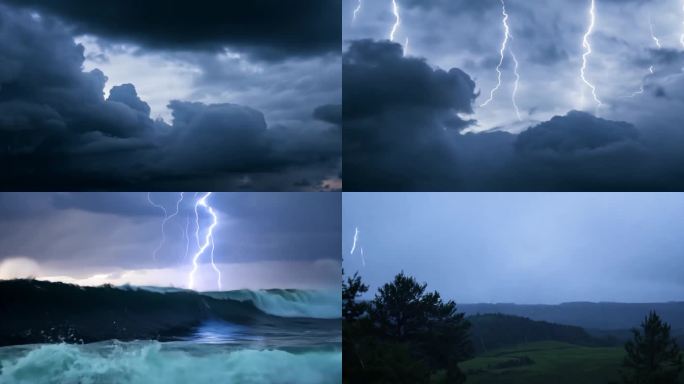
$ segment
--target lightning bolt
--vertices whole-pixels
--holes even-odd
[[[350,255],[353,255],[355,251],[357,244],[359,232],[358,227],[355,228],[355,232],[354,234],[352,248],[350,252]]]
[[[512,50],[509,50],[514,62],[514,73],[516,78],[514,84],[512,95],[512,102],[516,112],[516,115],[519,121],[522,121],[521,115],[517,103],[516,99],[519,86],[520,76],[518,71],[519,63],[515,55]]]
[[[360,253],[363,267],[367,266],[366,265],[366,263],[364,254],[363,247],[360,247]]]
[[[360,253],[362,264],[365,268],[366,263],[365,258],[364,251],[362,246],[358,245],[359,241],[359,236],[360,232],[358,228],[359,227],[355,227],[355,232],[354,234],[352,248],[350,252],[350,256],[354,254],[357,248],[357,244]]]
[[[656,35],[654,31],[654,26],[651,18],[649,15],[649,24],[651,37],[652,39],[655,43],[658,49],[661,49],[662,47],[660,41]]]
[[[394,42],[395,35],[401,23],[401,21],[399,13],[399,8],[397,3],[396,0],[392,0],[392,12],[395,18],[395,22],[391,30],[389,35],[390,41]]]
[[[186,224],[184,233],[184,237],[186,241],[186,247],[183,261],[187,260],[189,252],[190,240],[189,229],[190,221],[190,217],[189,214],[186,218]]]
[[[193,267],[188,277],[188,285],[189,289],[193,289],[195,284],[195,274],[198,268],[198,261],[201,255],[211,246],[211,263],[212,267],[217,273],[217,284],[220,291],[222,287],[220,271],[214,263],[214,245],[213,232],[218,223],[218,217],[215,211],[206,200],[213,194],[208,192],[196,201],[194,208],[196,219],[196,230],[195,234],[197,242],[199,248],[193,256],[192,262]],[[205,232],[204,241],[200,244],[199,208],[202,207],[212,218],[212,222]]]
[[[654,26],[650,14],[648,18],[649,22],[649,26],[650,32],[651,37],[655,44],[658,49],[661,49],[662,47],[660,42],[654,31]],[[642,80],[639,90],[634,92],[630,95],[625,97],[629,98],[633,98],[644,93],[644,83]],[[655,73],[655,69],[654,65],[650,65],[648,69],[650,74],[652,75]]]
[[[603,104],[598,97],[596,92],[596,88],[591,82],[587,80],[586,75],[587,66],[588,62],[588,57],[592,54],[592,50],[589,37],[590,38],[593,33],[595,26],[596,19],[595,4],[595,0],[591,0],[591,4],[589,10],[590,22],[587,30],[583,37],[583,41],[582,45],[585,51],[582,56],[582,62],[583,62],[580,73],[581,78],[584,83],[591,89],[593,97],[599,107]]]
[[[168,216],[165,207],[154,202],[151,198],[151,194],[149,191],[147,194],[147,199],[150,204],[154,207],[162,210],[164,214],[164,218],[162,222],[161,234],[162,234],[160,242],[153,252],[153,259],[156,260],[157,254],[158,252],[162,247],[165,241],[165,236],[164,225]]]
[[[151,198],[151,194],[152,193],[148,192],[147,197],[149,203],[153,206],[162,210],[164,214],[164,219],[162,220],[161,229],[162,236],[160,242],[153,252],[153,259],[156,260],[158,252],[160,251],[164,244],[166,239],[165,230],[166,223],[173,218],[179,214],[180,208],[180,204],[184,197],[184,192],[180,192],[180,197],[176,204],[176,211],[172,215],[168,215],[168,213],[165,207],[161,205],[154,202]]]
[[[358,0],[358,3],[356,7],[353,12],[353,22],[355,22],[357,18],[359,12],[361,11],[362,7],[362,1],[364,0]]]
[[[508,45],[509,40],[513,38],[510,32],[510,28],[508,22],[509,16],[507,12],[504,0],[501,0],[502,10],[502,24],[504,28],[504,36],[499,53],[500,53],[500,59],[496,68],[497,76],[497,84],[490,92],[490,97],[479,106],[481,107],[485,107],[493,100],[496,92],[498,91],[502,84],[502,78],[503,74],[501,68],[503,65],[505,54],[508,51],[514,62],[514,70],[515,78],[514,87],[512,95],[512,102],[515,109],[518,120],[522,120],[516,99],[519,86],[520,75],[518,71],[519,67],[519,63],[512,49]]]
[[[408,55],[409,49],[409,39],[407,36],[405,39],[404,50],[403,55],[406,56]]]
[[[683,32],[680,37],[680,42],[683,47],[684,47],[684,32]],[[684,0],[682,2],[682,10],[684,13]],[[684,21],[682,23],[684,26]]]

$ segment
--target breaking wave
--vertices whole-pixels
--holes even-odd
[[[251,302],[259,309],[268,314],[283,317],[303,317],[327,319],[336,319],[341,318],[341,309],[342,305],[340,292],[335,290],[325,291],[273,289],[274,290],[240,290],[220,292],[205,292],[204,294],[213,298],[220,299],[227,299],[245,302]]]
[[[165,343],[154,341],[136,341],[132,342],[107,342],[83,345],[63,344],[38,345],[4,348],[0,349],[0,382],[10,384],[38,383],[81,384],[112,383],[150,384],[195,383],[199,384],[234,383],[258,384],[265,383],[283,384],[288,383],[316,384],[321,383],[339,383],[341,379],[342,356],[340,350],[314,350],[295,352],[275,349],[263,350],[248,349],[230,350],[223,348],[209,349],[205,346]]]

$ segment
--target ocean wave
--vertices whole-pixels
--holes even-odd
[[[241,290],[218,292],[205,292],[204,294],[213,298],[220,299],[227,299],[245,302],[251,302],[259,309],[268,314],[283,317],[303,317],[327,319],[336,319],[341,318],[341,292],[333,290],[325,291],[307,290],[270,289],[272,290]]]
[[[125,383],[130,384],[216,383],[277,384],[295,383],[312,384],[341,382],[342,355],[340,350],[292,352],[280,350],[256,350],[248,349],[230,350],[193,345],[173,348],[173,343],[162,343],[154,341],[138,342],[111,342],[86,345],[61,344],[41,345],[19,348],[8,356],[8,351],[3,351],[0,363],[0,382],[8,384],[50,384],[54,383],[67,384]]]

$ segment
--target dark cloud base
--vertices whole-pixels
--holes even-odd
[[[341,45],[341,0],[304,0],[290,1],[268,0],[232,1],[198,0],[193,1],[135,0],[107,0],[94,2],[86,0],[3,0],[8,4],[44,11],[62,17],[75,26],[77,33],[87,33],[161,49],[210,50],[220,50],[226,46],[265,59],[282,59],[287,57],[315,55],[326,52],[339,52]]]
[[[345,172],[345,191],[423,191],[661,191],[684,190],[684,134],[674,129],[642,129],[627,123],[602,119],[585,112],[573,111],[530,128],[519,135],[502,132],[460,134],[472,121],[461,117],[472,113],[472,104],[476,98],[475,84],[467,74],[456,68],[448,72],[432,69],[424,60],[403,56],[401,46],[385,41],[360,40],[351,42],[343,57],[343,164]]]
[[[71,32],[58,21],[48,18],[36,18],[29,13],[0,5],[0,89],[0,162],[3,166],[0,182],[5,190],[172,190],[187,189],[232,190],[326,190],[338,188],[331,180],[339,175],[340,151],[339,117],[335,118],[335,107],[311,108],[312,117],[326,122],[321,129],[304,129],[281,126],[268,127],[262,112],[249,107],[232,104],[207,104],[176,101],[169,103],[174,119],[172,124],[150,118],[150,107],[139,98],[133,84],[115,86],[106,100],[103,95],[106,77],[99,69],[83,73],[84,48],[74,43]],[[63,2],[72,6],[77,2]]]

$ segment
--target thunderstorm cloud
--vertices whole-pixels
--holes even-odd
[[[681,190],[684,186],[684,131],[680,122],[684,119],[684,47],[680,42],[684,13],[677,1],[597,1],[595,29],[589,40],[593,52],[587,58],[586,77],[604,103],[599,107],[579,75],[585,49],[581,44],[589,23],[588,2],[577,0],[569,2],[505,1],[511,36],[506,46],[515,52],[520,80],[515,89],[515,63],[509,50],[504,51],[500,85],[491,104],[482,105],[498,82],[497,72],[504,33],[501,1],[399,1],[401,20],[393,43],[387,40],[395,21],[390,7],[382,2],[367,2],[356,20],[352,20],[353,1],[343,2],[343,157],[346,190],[540,190],[544,191],[591,190]],[[517,119],[513,98],[521,111]],[[655,44],[651,31],[659,40],[660,48]]]
[[[339,4],[333,0],[299,2],[290,8],[278,1],[238,4],[144,2],[18,1],[0,1],[0,142],[0,160],[4,166],[0,181],[7,190],[140,189],[172,190],[184,188],[266,190],[327,190],[339,188],[340,158],[340,128],[330,110],[314,113],[322,106],[340,104],[339,31]]]

